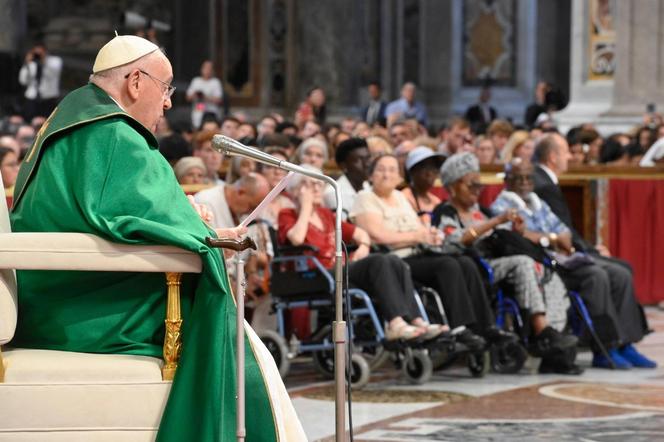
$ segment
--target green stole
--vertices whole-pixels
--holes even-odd
[[[182,290],[183,336],[182,355],[160,426],[157,441],[225,441],[234,439],[236,429],[235,334],[236,311],[229,286],[223,258],[219,252],[206,246],[204,238],[215,234],[198,217],[176,180],[171,167],[158,151],[156,139],[146,128],[126,114],[104,91],[90,83],[66,96],[45,123],[21,168],[16,186],[11,222],[14,232],[76,232],[91,233],[111,241],[124,243],[173,245],[199,254],[203,262],[202,275],[184,275]],[[161,357],[164,332],[166,286],[164,274],[110,272],[18,271],[19,316],[13,346],[83,352],[133,354]],[[248,441],[273,441],[277,439],[274,418],[265,383],[250,344],[245,340],[246,360]]]

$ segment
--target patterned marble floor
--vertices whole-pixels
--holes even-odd
[[[386,369],[377,374],[364,392],[356,392],[353,404],[354,440],[359,441],[577,441],[587,442],[664,441],[664,367],[664,317],[664,310],[647,309],[650,326],[656,331],[639,344],[639,349],[659,362],[660,368],[653,370],[633,370],[620,372],[590,368],[590,353],[581,353],[578,360],[587,370],[581,377],[536,374],[537,361],[530,360],[520,373],[512,375],[489,374],[481,379],[472,378],[464,367],[455,367],[435,374],[432,380],[424,385],[413,386],[403,381],[395,370]],[[286,380],[292,398],[310,440],[332,441],[334,428],[334,411],[330,385],[311,371],[306,363],[295,366],[295,374]]]

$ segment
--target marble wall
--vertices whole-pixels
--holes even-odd
[[[374,56],[376,40],[372,39],[378,6],[376,1],[359,2],[354,0],[340,0],[333,2],[322,0],[310,0],[296,2],[295,21],[296,25],[294,43],[295,52],[290,62],[298,66],[293,79],[295,86],[291,100],[301,101],[309,89],[316,85],[324,86],[330,106],[343,107],[353,106],[357,103],[359,91],[368,79],[377,73],[376,61]]]
[[[225,81],[237,89],[231,93],[247,98],[231,104],[257,115],[272,109],[291,113],[313,85],[323,85],[328,95],[330,115],[353,114],[366,100],[366,83],[376,79],[382,82],[385,100],[397,99],[403,81],[416,82],[434,123],[439,124],[453,114],[461,113],[477,100],[479,80],[487,72],[498,80],[494,93],[494,104],[504,116],[520,121],[523,106],[531,99],[536,79],[544,78],[566,87],[569,59],[570,0],[557,0],[555,4],[533,0],[334,0],[209,0],[167,1],[143,0],[132,2],[127,0],[47,1],[46,5],[62,4],[61,12],[77,27],[98,4],[104,9],[94,27],[105,38],[118,24],[122,10],[137,8],[145,14],[156,14],[171,23],[173,30],[162,37],[173,64],[176,84],[181,90],[198,73],[201,61],[207,58],[248,69],[224,69]],[[94,50],[82,48],[87,54],[70,60],[69,66],[89,66]],[[488,47],[499,50],[485,51],[481,41],[491,38],[490,29],[499,32],[501,44]],[[477,28],[478,18],[492,18],[485,11],[496,11],[490,25]],[[73,6],[74,2],[84,4],[82,15]],[[52,16],[43,26],[53,26]],[[484,63],[487,53],[494,63]],[[177,104],[184,105],[179,94]]]

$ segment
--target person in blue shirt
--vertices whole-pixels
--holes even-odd
[[[425,106],[420,101],[415,101],[416,91],[416,85],[411,82],[407,82],[402,86],[401,93],[401,98],[398,99],[389,103],[385,111],[388,127],[397,121],[411,118],[415,118],[422,125],[426,126],[428,122],[427,112]]]
[[[557,271],[568,289],[578,292],[581,296],[589,311],[599,338],[607,349],[610,357],[617,369],[629,369],[633,367],[654,368],[658,365],[637,351],[633,344],[641,340],[647,331],[647,325],[642,312],[632,292],[611,286],[610,278],[605,269],[590,260],[585,260],[582,264],[571,266],[557,266]],[[575,251],[570,230],[551,209],[547,203],[539,198],[534,191],[534,166],[529,162],[517,158],[506,165],[505,188],[490,207],[495,216],[514,208],[527,224],[524,236],[533,242],[564,256],[572,255]],[[611,368],[611,361],[602,354],[598,348],[593,347],[593,357],[592,366],[600,368]]]

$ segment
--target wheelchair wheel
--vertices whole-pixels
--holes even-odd
[[[422,384],[430,380],[433,370],[433,366],[432,361],[426,351],[418,350],[414,350],[409,357],[406,357],[403,362],[402,369],[403,373],[410,382],[414,384]]]
[[[485,375],[488,370],[488,360],[487,355],[483,351],[478,353],[469,353],[467,356],[467,366],[469,370],[473,377],[481,378]]]
[[[492,345],[489,350],[492,370],[497,373],[506,374],[516,373],[521,370],[527,359],[527,350],[518,342],[509,342],[501,345]]]
[[[274,359],[282,379],[286,377],[289,371],[290,364],[288,348],[284,338],[276,332],[272,330],[263,330],[258,333],[258,335],[271,354]]]
[[[353,353],[351,359],[351,369],[350,380],[352,387],[357,389],[362,388],[369,382],[370,376],[370,370],[369,365],[366,360],[362,355]]]

